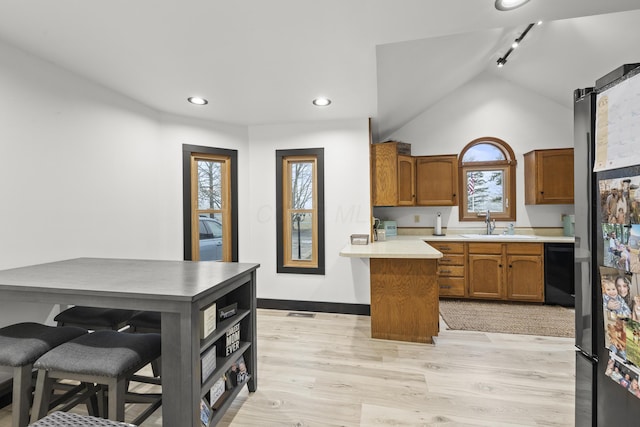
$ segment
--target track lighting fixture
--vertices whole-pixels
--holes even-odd
[[[523,32],[511,45],[507,52],[501,57],[497,61],[497,65],[499,68],[503,67],[506,63],[509,56],[513,51],[515,49],[520,45],[527,34],[535,24],[531,22],[526,28]]]

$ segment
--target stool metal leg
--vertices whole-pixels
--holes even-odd
[[[29,409],[31,404],[32,390],[32,364],[13,368],[13,392],[12,415],[12,427],[26,427],[29,423]]]

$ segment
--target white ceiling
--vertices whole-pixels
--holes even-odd
[[[161,112],[233,124],[250,125],[372,117],[381,137],[389,134],[480,73],[494,73],[570,107],[573,89],[593,85],[595,80],[623,63],[640,62],[640,0],[533,0],[515,11],[499,12],[493,6],[494,0],[138,0],[87,1],[83,0],[0,0],[0,40],[127,96]],[[541,19],[546,23],[532,29],[522,46],[512,54],[506,66],[498,71],[494,64],[527,24]],[[333,100],[331,107],[319,108],[311,106],[312,98],[324,94]],[[203,108],[186,103],[187,96],[202,95],[211,102]]]

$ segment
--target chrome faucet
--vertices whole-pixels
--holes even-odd
[[[495,220],[494,218],[492,223],[490,214],[490,210],[487,210],[485,219],[486,227],[486,233],[487,235],[491,235],[496,226],[495,224]]]

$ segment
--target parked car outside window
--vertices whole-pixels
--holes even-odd
[[[200,255],[200,260],[218,261],[222,260],[222,225],[220,221],[214,218],[200,217],[199,220],[199,233]]]

